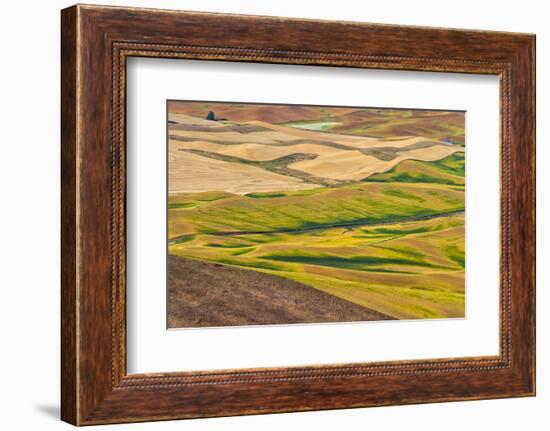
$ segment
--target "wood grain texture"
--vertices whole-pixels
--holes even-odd
[[[328,409],[531,395],[535,394],[535,199],[534,86],[535,40],[534,35],[350,23],[93,6],[76,6],[62,11],[62,420],[78,425],[198,417]],[[501,83],[501,348],[499,357],[468,358],[282,368],[126,375],[125,340],[125,138],[126,58],[136,56],[213,60],[497,74]]]
[[[61,276],[62,289],[61,294],[61,311],[62,315],[61,338],[61,417],[66,421],[73,423],[77,422],[77,407],[78,403],[77,386],[77,315],[76,272],[76,210],[76,98],[77,76],[76,67],[77,61],[76,38],[77,31],[76,20],[76,8],[68,9],[62,16],[61,29],[61,189],[61,253],[62,257]]]

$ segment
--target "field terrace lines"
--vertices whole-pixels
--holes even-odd
[[[215,112],[217,117],[222,118],[227,118],[237,122],[245,122],[253,120],[257,120],[269,123],[283,123],[298,120],[317,120],[322,117],[329,109],[332,115],[339,116],[355,112],[359,108],[349,107],[330,107],[295,105],[250,104],[214,102],[189,102],[169,101],[168,108],[170,113],[187,115],[196,117],[205,118],[209,112]]]
[[[374,312],[400,319],[463,317],[465,300],[464,259],[464,112],[334,107],[170,101],[168,107],[169,194],[168,199],[168,252],[193,267],[201,260],[209,272],[251,281],[241,293],[253,296],[250,283],[295,289],[312,288]],[[255,312],[252,303],[241,310],[247,316],[241,324],[253,323]],[[221,307],[231,314],[239,307],[230,300]],[[271,323],[281,323],[288,303],[283,300],[281,314]],[[307,322],[307,314],[301,311],[296,322]],[[230,320],[213,324],[231,324]],[[220,293],[228,297],[227,288]]]
[[[302,190],[320,187],[318,185],[308,183],[293,177],[281,175],[256,167],[244,164],[230,163],[170,148],[169,153],[169,194],[204,192],[214,190],[221,190],[242,195],[254,192],[267,192],[283,190]]]
[[[236,237],[201,234],[189,237],[187,242],[169,246],[171,255],[195,259],[257,271],[289,279],[334,295],[340,298],[401,319],[436,317],[464,317],[464,277],[463,264],[455,259],[455,254],[463,245],[464,216],[459,214],[435,218],[351,228],[336,228],[313,232],[266,234],[253,234]]]
[[[404,160],[412,159],[426,161],[438,160],[458,151],[463,151],[462,147],[431,141],[422,137],[415,137],[391,141],[305,130],[253,121],[241,125],[229,124],[220,127],[220,121],[199,120],[200,124],[193,124],[191,119],[188,125],[170,124],[170,151],[200,150],[202,156],[209,157],[208,153],[228,156],[250,161],[270,161],[294,154],[312,154],[318,157],[297,161],[286,166],[291,171],[300,171],[312,177],[336,181],[359,181],[373,174],[386,172]],[[179,130],[179,126],[200,128],[200,130]],[[183,115],[177,115],[177,121],[183,121],[187,118]],[[300,179],[299,175],[286,172],[287,175]],[[209,129],[208,122],[213,124],[211,132],[205,130]],[[233,131],[239,128],[245,131]],[[322,180],[316,183],[323,185]],[[258,127],[264,130],[259,132]],[[177,190],[182,191],[180,186]]]
[[[424,136],[431,139],[449,141],[464,146],[464,112],[458,111],[421,110],[409,109],[374,108],[292,105],[250,104],[214,102],[204,102],[170,101],[167,108],[172,116],[179,115],[204,119],[209,112],[215,112],[217,118],[226,118],[235,122],[244,122],[257,121],[275,125],[301,126],[308,123],[331,123],[330,131],[337,134],[356,135],[364,137],[383,138],[394,138],[400,136]]]
[[[206,153],[213,153],[230,156],[248,161],[269,161],[294,154],[312,154],[317,156],[321,154],[333,154],[339,152],[328,147],[314,144],[298,144],[290,146],[274,146],[251,143],[247,143],[239,145],[233,145],[229,146],[221,144],[217,144],[201,141],[196,141],[183,144],[174,143],[180,150],[200,150]]]
[[[431,163],[414,160],[406,160],[401,162],[391,169],[384,173],[372,175],[365,180],[369,182],[401,182],[424,183],[434,183],[445,184],[453,186],[463,187],[465,183],[464,172],[464,153],[458,152],[446,158]]]
[[[372,221],[365,221],[348,223],[334,224],[325,226],[296,229],[282,229],[266,231],[267,230],[249,231],[233,231],[217,232],[216,235],[226,237],[234,236],[233,237],[253,235],[267,235],[283,233],[300,234],[300,233],[317,232],[334,229],[350,229],[358,227],[393,225],[397,223],[405,223],[415,221],[428,220],[453,216],[459,216],[464,214],[464,210],[457,210],[459,211],[454,211],[432,214],[434,215],[427,215],[407,217],[386,222]],[[183,237],[188,237],[187,233],[186,235],[171,237],[169,240],[169,244],[178,244]]]
[[[283,175],[300,179],[307,183],[314,184],[320,186],[329,186],[342,183],[336,180],[329,180],[325,178],[315,177],[302,171],[291,169],[287,166],[298,161],[315,159],[318,155],[305,153],[295,153],[283,156],[278,158],[265,161],[260,161],[250,160],[214,152],[209,152],[201,150],[187,149],[182,149],[179,151],[184,151],[210,158],[230,162],[249,165],[253,166]]]
[[[365,179],[373,174],[386,172],[402,161],[412,159],[426,161],[432,161],[439,160],[450,155],[459,150],[455,147],[441,145],[432,147],[399,152],[397,157],[386,161],[373,156],[366,155],[358,151],[334,152],[330,154],[322,154],[314,160],[308,160],[299,162],[289,165],[289,168],[306,172],[310,175],[344,181],[359,181]]]
[[[358,224],[370,224],[428,216],[464,210],[463,190],[451,190],[447,186],[436,184],[416,184],[376,183],[372,182],[356,186],[344,186],[267,194],[257,194],[242,196],[226,193],[216,200],[208,201],[202,200],[203,194],[176,194],[169,196],[169,222],[170,238],[191,233],[201,233],[222,234],[226,232],[256,232],[287,231]],[[194,232],[179,232],[171,223],[183,217],[187,223],[195,226]]]

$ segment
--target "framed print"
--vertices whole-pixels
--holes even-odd
[[[62,420],[81,425],[527,396],[535,395],[535,126],[534,35],[80,5],[62,10]]]

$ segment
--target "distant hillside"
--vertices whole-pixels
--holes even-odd
[[[257,121],[262,121],[270,123],[280,123],[301,120],[315,120],[323,117],[323,112],[330,110],[333,115],[341,115],[355,111],[357,108],[328,108],[312,106],[290,105],[243,104],[233,103],[186,102],[170,101],[168,108],[169,112],[177,114],[182,114],[206,118],[210,111],[214,112],[216,117],[238,122]]]
[[[394,138],[400,136],[421,136],[464,146],[464,133],[465,117],[463,112],[449,111],[405,110],[377,109],[364,109],[338,116],[332,120],[342,123],[333,127],[330,131],[382,138]]]
[[[217,118],[222,118],[235,122],[260,121],[275,124],[285,124],[291,126],[302,126],[307,128],[308,123],[326,123],[327,127],[322,127],[322,131],[380,138],[388,138],[420,136],[436,140],[440,140],[464,146],[464,133],[465,117],[464,112],[411,109],[336,107],[293,105],[245,104],[232,103],[190,102],[169,101],[168,111],[175,114],[183,114],[207,119],[209,112],[214,112]]]

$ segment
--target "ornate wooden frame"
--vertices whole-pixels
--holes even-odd
[[[62,152],[62,386],[61,419],[76,425],[390,405],[535,395],[535,35],[322,21],[79,5],[62,10]],[[302,367],[127,375],[125,362],[125,136],[126,59],[131,56],[416,70],[492,74],[500,76],[501,134],[501,348],[498,356]]]

